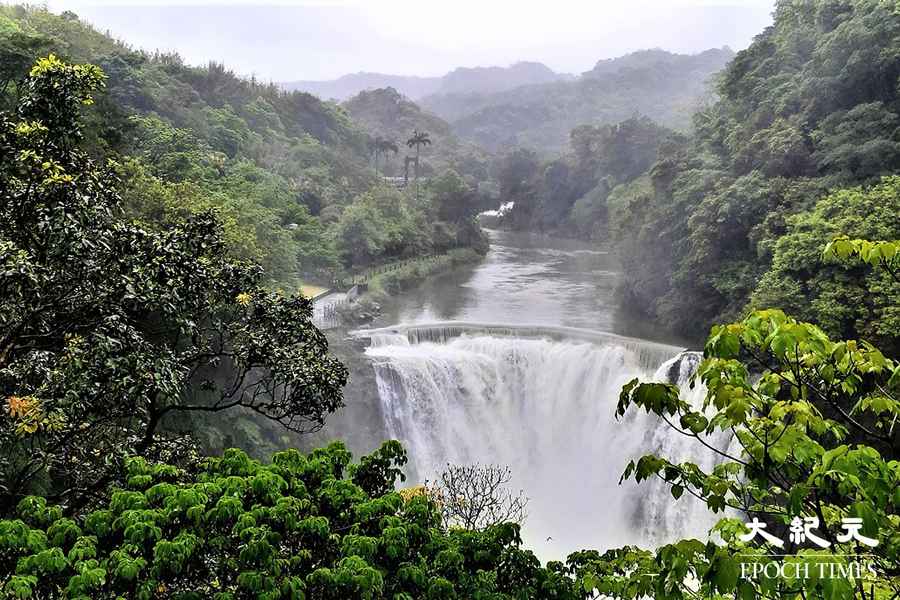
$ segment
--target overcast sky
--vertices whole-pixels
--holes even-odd
[[[770,23],[774,0],[288,0],[239,1],[218,0],[46,0],[53,11],[72,10],[90,22],[139,48],[177,51],[192,65],[217,59],[243,75],[255,74],[266,80],[332,79],[347,73],[366,71],[411,75],[440,75],[458,66],[504,66],[520,60],[541,61],[557,71],[577,73],[590,69],[598,59],[617,56],[635,50],[655,47],[691,53],[726,45],[738,50],[747,46],[755,35]]]

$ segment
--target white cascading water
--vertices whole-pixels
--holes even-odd
[[[627,461],[653,452],[674,460],[693,459],[708,469],[714,463],[711,454],[655,417],[631,411],[620,421],[615,420],[615,409],[622,386],[633,378],[671,381],[699,401],[703,390],[689,390],[688,381],[698,362],[698,356],[675,347],[611,335],[560,328],[509,327],[453,323],[432,325],[415,325],[360,333],[372,341],[367,353],[373,361],[387,434],[403,442],[410,454],[409,477],[414,484],[435,477],[447,463],[462,464],[487,463],[509,465],[515,477],[514,484],[529,496],[528,517],[524,533],[527,543],[543,559],[559,559],[582,547],[602,549],[632,544],[648,547],[682,536],[704,538],[713,520],[699,502],[686,494],[676,503],[661,482],[618,484]]]

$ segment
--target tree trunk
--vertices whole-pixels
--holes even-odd
[[[419,154],[420,146],[416,143],[416,151],[415,174],[415,186],[416,188],[415,193],[416,201],[417,205],[419,201]]]

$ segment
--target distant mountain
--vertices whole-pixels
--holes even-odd
[[[496,92],[433,93],[419,100],[421,106],[448,121],[456,135],[494,151],[511,146],[531,147],[546,154],[556,154],[567,147],[570,130],[580,125],[619,122],[640,113],[663,125],[678,129],[688,128],[693,113],[709,93],[709,83],[713,75],[722,69],[735,55],[729,48],[709,50],[695,55],[675,54],[657,49],[640,51],[613,59],[599,61],[594,68],[578,77],[520,86]]]
[[[723,57],[727,63],[734,55],[728,47],[720,49],[711,49],[701,53],[692,55],[675,54],[658,48],[637,51],[616,58],[600,60],[591,70],[581,74],[586,78],[596,78],[613,75],[626,70],[637,70],[654,69],[667,66],[678,70],[691,69],[699,69],[703,71],[723,68]]]
[[[558,74],[543,64],[535,62],[520,62],[507,67],[490,67],[458,68],[441,77],[427,77],[405,76],[363,72],[343,76],[335,80],[325,81],[298,81],[281,83],[281,87],[290,91],[303,91],[314,94],[324,99],[346,100],[364,91],[391,87],[409,99],[416,100],[431,94],[472,93],[497,93],[520,86],[572,79],[571,75]]]
[[[415,99],[437,92],[441,86],[442,77],[422,77],[393,75],[376,73],[360,72],[360,73],[345,75],[335,80],[319,81],[297,81],[280,83],[281,87],[288,91],[303,91],[316,95],[323,99],[335,99],[339,101],[344,101],[364,91],[392,87],[404,96]]]
[[[507,68],[496,67],[458,68],[443,77],[439,89],[432,93],[441,94],[472,93],[496,93],[501,92],[525,85],[532,85],[572,79],[572,76],[556,73],[544,64],[536,62],[518,62]]]

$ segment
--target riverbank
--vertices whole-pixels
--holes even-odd
[[[365,353],[369,341],[347,335],[351,329],[387,318],[396,311],[396,305],[402,303],[403,295],[444,277],[454,276],[461,270],[467,278],[485,256],[471,248],[461,248],[439,255],[422,257],[380,266],[366,273],[356,275],[351,283],[366,290],[353,302],[342,300],[334,302],[338,316],[334,324],[327,324],[323,329],[328,340],[330,352],[346,365],[350,374],[344,393],[346,405],[330,416],[325,429],[303,436],[298,446],[307,451],[326,445],[335,439],[343,440],[355,455],[367,454],[377,448],[383,440],[391,436],[386,427],[386,421],[371,360]]]
[[[355,326],[370,322],[380,315],[383,307],[390,299],[420,284],[428,278],[464,265],[476,263],[484,259],[484,255],[471,248],[457,248],[443,254],[402,261],[381,267],[364,280],[358,281],[358,285],[364,286],[365,290],[357,300],[351,303],[339,305],[338,311],[343,322]]]

